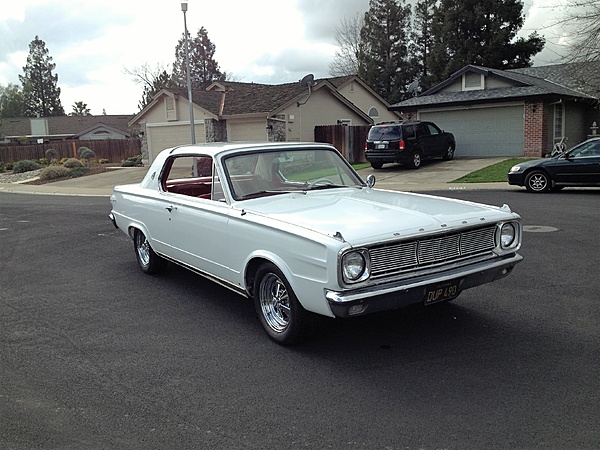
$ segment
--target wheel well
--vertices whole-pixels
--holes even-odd
[[[249,261],[246,267],[244,280],[246,289],[250,297],[253,297],[254,284],[257,271],[261,265],[270,261],[264,258],[256,257]]]
[[[128,234],[132,240],[135,236],[135,232],[140,229],[134,226],[129,226],[128,230]]]

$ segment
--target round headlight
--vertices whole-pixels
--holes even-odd
[[[365,258],[361,252],[354,251],[344,254],[342,260],[342,267],[343,275],[345,280],[350,282],[359,281],[365,273],[366,267],[366,262]]]
[[[516,237],[516,230],[514,224],[508,223],[502,225],[501,232],[501,244],[502,248],[507,248],[511,246],[514,242]]]

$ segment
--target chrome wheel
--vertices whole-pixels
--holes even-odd
[[[526,181],[526,189],[531,192],[537,192],[535,193],[545,192],[550,189],[550,180],[547,174],[541,171],[534,171],[527,176]]]
[[[264,263],[257,271],[254,281],[254,298],[255,308],[263,327],[271,339],[280,344],[285,345],[295,344],[303,339],[310,325],[310,315],[300,304],[281,271],[271,263]]]
[[[264,277],[260,285],[260,289],[258,294],[263,317],[268,326],[274,331],[280,333],[284,331],[288,327],[290,318],[290,309],[289,296],[285,286],[279,277],[271,273]]]
[[[151,247],[149,242],[144,233],[139,230],[135,230],[133,239],[135,252],[137,261],[140,268],[144,273],[153,274],[160,272],[166,267],[167,261],[155,253]]]
[[[138,231],[136,232],[134,241],[135,243],[135,248],[138,261],[142,269],[149,267],[150,263],[150,252],[151,250],[147,239],[143,233]]]

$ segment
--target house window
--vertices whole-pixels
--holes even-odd
[[[375,107],[371,107],[368,112],[369,117],[374,118],[379,118],[379,113],[377,108]]]
[[[473,90],[480,90],[484,89],[484,75],[479,73],[471,72],[467,72],[462,75],[462,91]]]
[[[564,136],[564,111],[562,103],[556,103],[554,106],[554,136],[555,140],[561,140]]]
[[[173,97],[167,96],[165,98],[165,102],[166,116],[167,120],[176,120],[176,109],[175,100]]]

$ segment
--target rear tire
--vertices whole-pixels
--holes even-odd
[[[551,187],[551,181],[547,173],[539,170],[529,172],[525,180],[525,185],[526,189],[530,192],[537,193],[541,193],[549,191]]]
[[[142,231],[137,228],[134,233],[134,239],[133,239],[136,258],[139,266],[142,271],[147,274],[156,274],[162,272],[165,268],[167,264],[167,261],[156,254],[151,247],[146,237]]]
[[[294,345],[304,339],[308,331],[310,319],[310,314],[300,304],[286,279],[280,270],[271,263],[265,263],[258,270],[255,277],[253,294],[256,312],[263,327],[270,338],[281,345]]]
[[[412,169],[418,169],[420,168],[422,164],[422,160],[421,153],[417,151],[413,151],[411,154],[409,163],[409,167]]]
[[[373,169],[377,169],[377,170],[382,168],[383,164],[384,163],[376,162],[372,162],[370,163]]]

